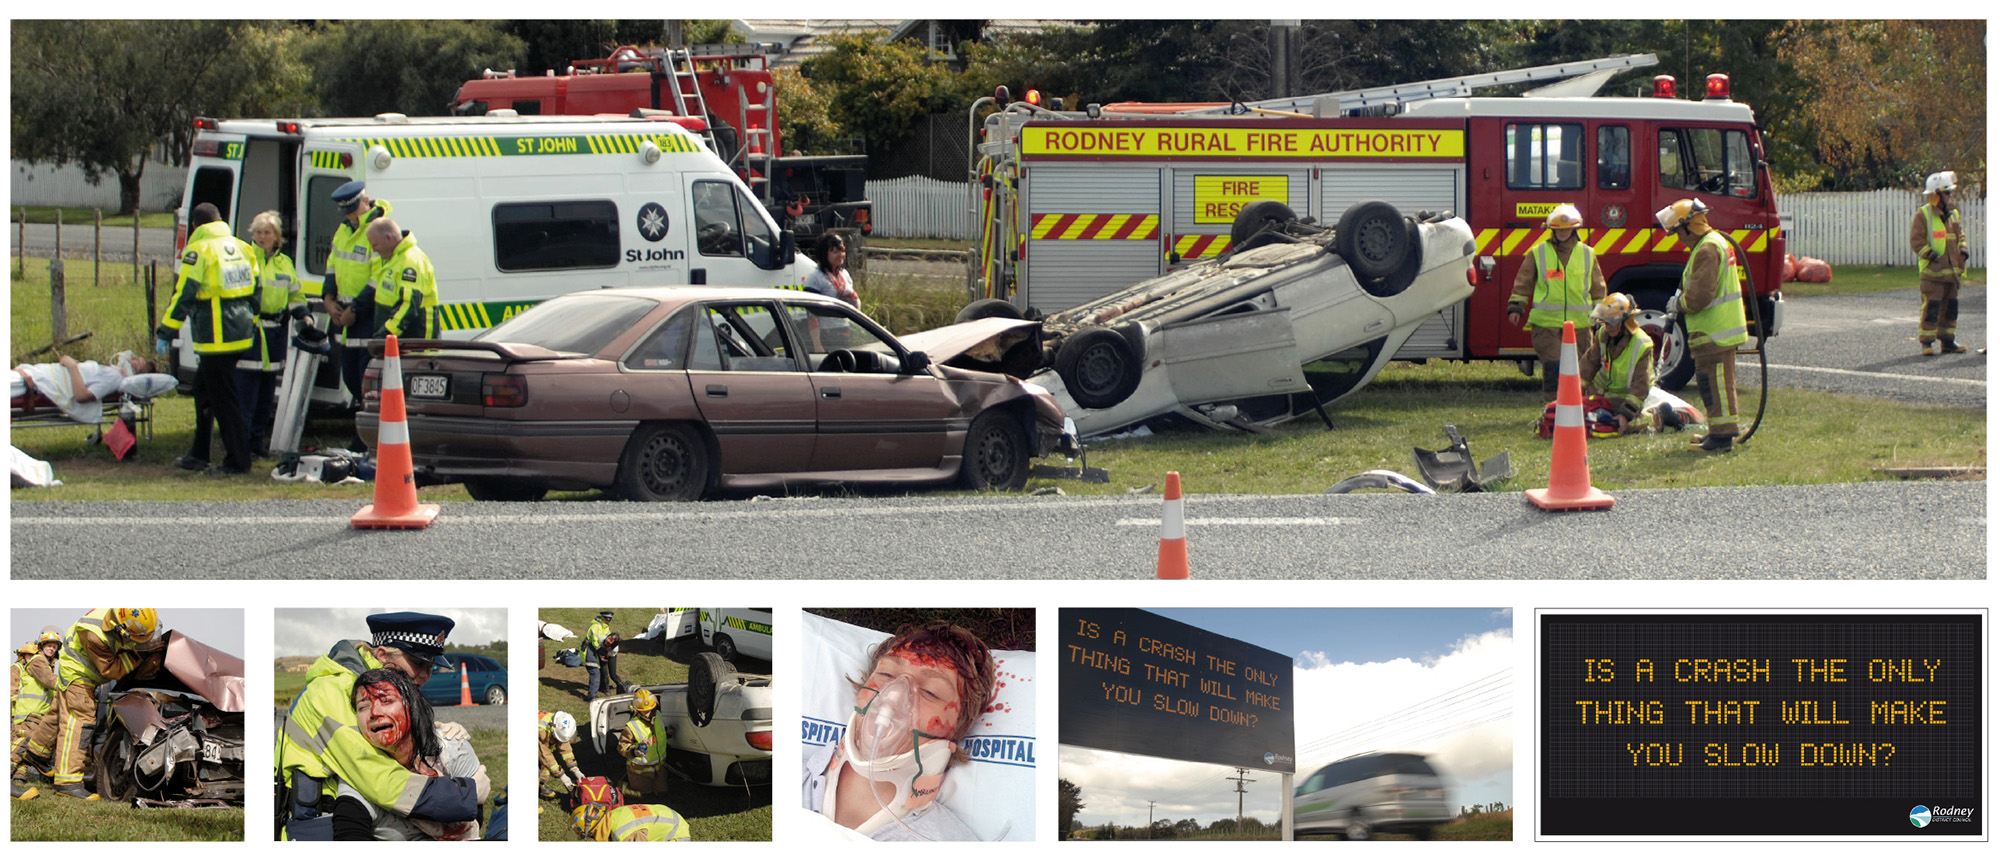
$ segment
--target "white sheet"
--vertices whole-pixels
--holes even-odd
[[[947,773],[940,798],[984,839],[1018,841],[1034,839],[1034,767],[1040,751],[1035,732],[1036,653],[994,650],[998,662],[995,699],[971,730],[964,746],[973,756],[972,762],[954,767]],[[869,648],[890,635],[802,612],[804,703],[802,709],[802,755],[839,738],[852,712],[854,689],[847,679],[862,677]],[[854,835],[813,812],[806,823],[829,838]]]

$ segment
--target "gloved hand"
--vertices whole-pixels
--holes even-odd
[[[1683,292],[1677,289],[1667,302],[1666,313],[1669,322],[1671,322],[1680,316],[1684,310],[1683,301]]]
[[[163,357],[169,355],[172,350],[172,346],[167,339],[156,338],[156,341],[154,350],[156,354]]]
[[[289,307],[287,313],[293,320],[308,320],[311,315],[311,311],[308,305],[300,303]]]
[[[438,722],[434,724],[434,729],[439,738],[455,740],[469,740],[469,734],[463,726],[456,722]]]
[[[580,769],[572,767],[565,772],[564,777],[569,787],[573,788],[579,785],[584,776]]]
[[[491,782],[488,776],[486,766],[482,763],[471,779],[475,785],[477,800],[480,804],[484,804],[489,798],[491,793]]]

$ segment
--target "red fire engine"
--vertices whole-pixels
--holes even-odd
[[[564,74],[530,78],[489,71],[481,78],[464,82],[450,105],[454,115],[482,115],[505,108],[521,115],[586,115],[658,112],[699,119],[713,150],[747,182],[781,226],[797,234],[802,244],[829,228],[852,228],[863,234],[872,232],[872,204],[865,196],[865,155],[784,156],[768,45],[726,44],[675,50],[621,46],[604,59],[576,60]]]
[[[1644,309],[1660,310],[1678,287],[1688,250],[1656,224],[1653,212],[1683,197],[1707,204],[1710,224],[1733,238],[1758,294],[1763,324],[1745,352],[1777,332],[1782,310],[1779,277],[1785,246],[1760,132],[1749,106],[1730,100],[1726,75],[1709,75],[1700,101],[1677,98],[1672,77],[1656,77],[1653,97],[1602,97],[1590,94],[1615,71],[1654,64],[1652,55],[1640,55],[1252,104],[1112,104],[1067,114],[1016,103],[986,117],[971,179],[979,220],[970,296],[1009,299],[1024,311],[1054,312],[1228,250],[1234,214],[1252,202],[1279,201],[1298,215],[1330,223],[1357,200],[1385,199],[1406,212],[1452,210],[1468,219],[1477,240],[1474,296],[1432,318],[1396,353],[1397,359],[1501,359],[1534,362],[1529,335],[1504,320],[1514,274],[1546,232],[1539,226],[1555,204],[1575,204],[1585,219],[1584,238],[1597,252],[1611,291],[1632,294]],[[1654,310],[1643,319],[1662,338],[1660,384],[1677,390],[1693,372],[1681,329]],[[1479,86],[1568,78],[1529,97],[1469,97]]]

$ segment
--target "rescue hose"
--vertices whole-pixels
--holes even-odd
[[[1768,337],[1768,330],[1761,316],[1761,307],[1745,252],[1733,236],[1726,230],[1716,229],[1733,247],[1737,258],[1742,260],[1743,286],[1740,291],[1758,331],[1758,351],[1760,366],[1760,388],[1757,414],[1749,428],[1735,440],[1739,446],[1747,443],[1756,432],[1764,415],[1768,396],[1768,357],[1766,352]]]

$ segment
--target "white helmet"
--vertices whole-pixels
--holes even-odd
[[[1663,230],[1674,231],[1696,216],[1706,216],[1708,207],[1698,199],[1681,199],[1656,212],[1655,219]]]
[[[1545,220],[1544,227],[1551,229],[1572,229],[1580,227],[1583,222],[1579,211],[1574,205],[1565,203],[1557,205],[1552,209]]]
[[[1947,192],[1955,192],[1956,175],[1954,171],[1945,171],[1930,174],[1925,181],[1924,193],[1928,195],[1942,191]]]
[[[569,743],[574,739],[577,727],[574,717],[566,711],[558,711],[553,716],[551,723],[551,730],[556,740],[561,743]]]

